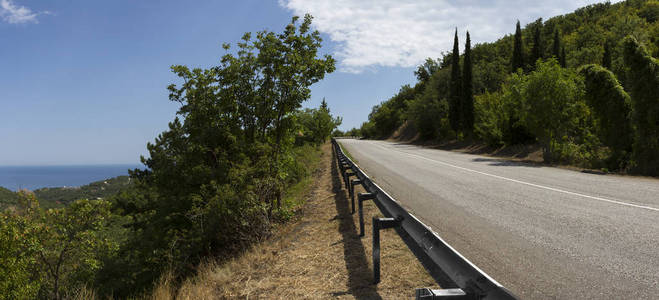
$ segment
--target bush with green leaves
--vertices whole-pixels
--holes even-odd
[[[618,82],[614,74],[602,66],[596,65],[587,65],[580,68],[579,73],[584,77],[585,89],[585,98],[588,105],[592,109],[596,129],[596,133],[602,143],[610,148],[611,152],[611,156],[608,160],[608,168],[614,170],[623,169],[628,161],[632,147],[634,134],[631,121],[631,101],[629,96]]]
[[[475,97],[475,114],[476,118],[475,125],[475,134],[490,146],[500,146],[504,144],[504,132],[508,118],[508,114],[505,109],[503,93],[498,92],[490,93],[490,91]]]
[[[450,126],[442,126],[442,120],[448,121],[448,101],[446,97],[449,87],[450,71],[446,70],[437,71],[425,82],[419,83],[425,85],[423,91],[417,95],[413,100],[408,101],[407,120],[411,121],[417,129],[421,138],[427,140],[446,136],[446,131],[450,131]]]
[[[659,175],[659,60],[650,56],[644,46],[640,45],[635,38],[629,36],[623,41],[624,51],[624,59],[625,63],[628,67],[628,84],[630,87],[631,101],[633,110],[632,119],[635,125],[637,133],[633,154],[634,164],[633,168],[640,173],[651,175]]]
[[[33,193],[22,190],[19,194],[19,203],[15,212],[6,212],[1,215],[2,221],[0,228],[0,266],[0,286],[4,292],[2,297],[13,299],[45,298],[58,299],[63,298],[72,291],[85,285],[93,285],[97,273],[103,266],[103,257],[117,250],[117,245],[107,230],[111,221],[110,203],[103,200],[77,200],[66,207],[46,210],[41,209]]]
[[[326,142],[329,137],[333,135],[333,131],[342,123],[342,117],[333,117],[330,112],[327,102],[323,99],[319,108],[313,109],[307,108],[296,112],[296,120],[299,125],[299,128],[296,135],[296,145],[301,145],[305,143],[310,143],[318,145]]]
[[[520,91],[518,95],[521,99],[520,119],[534,136],[538,139],[543,148],[543,157],[546,162],[553,162],[559,158],[554,156],[557,145],[567,138],[572,139],[577,139],[584,124],[583,120],[588,110],[583,100],[584,89],[582,80],[573,70],[562,68],[554,58],[544,61],[538,60],[534,71],[530,73],[514,87]]]

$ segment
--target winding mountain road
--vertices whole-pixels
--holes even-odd
[[[513,162],[482,156],[430,149],[405,144],[377,141],[341,139],[340,143],[351,155],[359,166],[384,189],[467,258],[522,299],[659,299],[659,180],[639,177],[589,174],[563,169]]]

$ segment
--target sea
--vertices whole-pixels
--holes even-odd
[[[64,166],[0,166],[0,186],[15,191],[22,189],[34,190],[45,187],[76,187],[88,184],[97,181],[128,174],[128,169],[144,168],[144,165],[86,165]]]

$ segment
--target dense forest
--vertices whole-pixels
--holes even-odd
[[[537,143],[542,146],[544,162],[570,164],[586,167],[659,176],[659,40],[659,0],[630,0],[614,4],[606,3],[590,5],[569,14],[553,17],[545,21],[538,19],[522,28],[517,22],[515,34],[505,36],[495,42],[478,44],[472,48],[469,33],[465,35],[464,48],[460,44],[457,28],[453,40],[453,50],[438,59],[429,59],[414,72],[418,81],[414,86],[404,85],[396,95],[374,107],[362,127],[347,131],[348,135],[359,135],[369,138],[387,138],[404,124],[415,129],[420,140],[447,140],[480,141],[494,147],[519,144]]]
[[[180,83],[168,86],[170,100],[180,104],[176,117],[154,142],[147,145],[150,157],[141,157],[145,168],[130,171],[130,184],[117,195],[104,199],[97,199],[90,193],[87,199],[72,201],[59,191],[44,190],[37,193],[69,204],[65,206],[47,209],[39,205],[35,193],[23,190],[15,194],[15,203],[0,214],[0,299],[55,298],[89,297],[93,292],[99,298],[113,297],[120,298],[145,296],[162,276],[178,281],[194,273],[197,265],[207,259],[227,260],[255,242],[267,237],[273,225],[288,220],[301,202],[290,196],[307,182],[320,155],[319,145],[324,144],[342,119],[332,116],[324,99],[318,108],[302,109],[302,103],[310,98],[310,86],[335,69],[334,58],[320,55],[321,39],[319,33],[311,30],[312,17],[307,15],[301,22],[296,16],[282,33],[266,31],[245,34],[235,49],[224,43],[225,54],[217,65],[206,69],[173,66],[172,70],[180,79]]]

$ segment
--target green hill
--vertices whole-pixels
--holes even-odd
[[[9,205],[15,204],[17,199],[17,194],[14,192],[8,189],[1,187],[0,188],[0,210],[3,209]]]
[[[459,59],[453,60],[453,52],[445,53],[438,59],[429,59],[415,71],[418,81],[414,86],[404,85],[396,95],[374,107],[362,127],[349,132],[369,138],[387,138],[406,122],[418,131],[418,138],[422,140],[469,140],[482,141],[493,146],[533,143],[541,144],[546,162],[572,164],[586,167],[633,170],[646,174],[659,174],[654,153],[659,153],[659,138],[651,115],[659,111],[659,97],[652,91],[659,83],[656,73],[659,48],[659,0],[631,0],[614,4],[603,3],[586,6],[571,13],[529,23],[516,34],[505,35],[495,42],[476,44],[465,58],[467,46],[462,32],[455,36],[454,51],[459,50]],[[629,142],[624,148],[610,138],[616,135]],[[595,64],[602,65],[602,69],[582,67]],[[619,107],[623,110],[610,109],[606,107]],[[510,24],[511,32],[516,24]]]
[[[98,181],[78,187],[65,187],[45,188],[37,189],[34,192],[41,205],[45,207],[54,207],[62,205],[66,205],[78,199],[103,199],[109,197],[118,193],[130,185],[130,178],[127,176],[120,176],[114,178]]]

